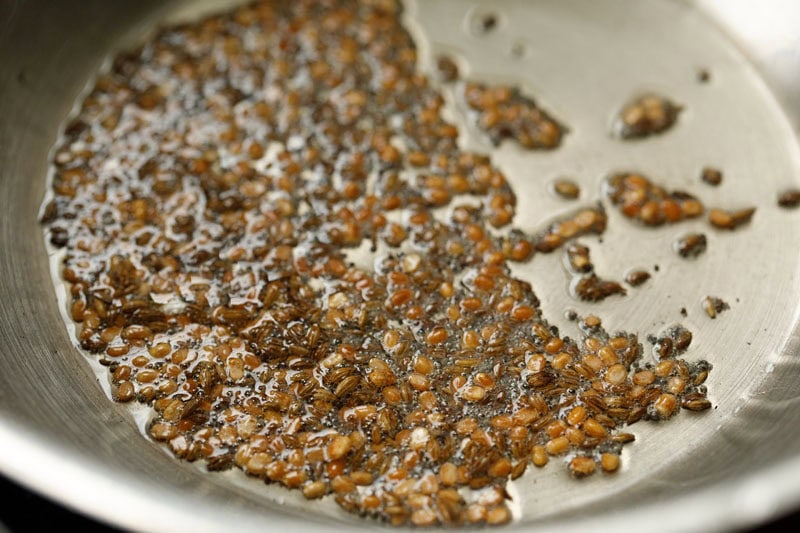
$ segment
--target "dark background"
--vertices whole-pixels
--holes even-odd
[[[60,531],[78,531],[83,533],[104,532],[119,532],[123,531],[72,512],[61,506],[54,503],[27,490],[4,476],[0,476],[0,496],[2,503],[0,507],[0,531],[5,527],[12,533],[46,530],[57,526]],[[754,533],[776,533],[780,531],[793,531],[800,523],[800,511],[787,516],[758,528],[744,531]],[[235,524],[231,524],[231,529],[235,531]]]

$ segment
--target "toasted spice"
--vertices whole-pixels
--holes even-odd
[[[664,188],[653,182],[641,174],[625,172],[612,175],[605,182],[606,194],[613,204],[618,206],[623,215],[649,226],[657,226],[674,223],[701,216],[705,209],[702,203],[690,194],[682,191],[667,192]]]
[[[527,261],[565,245],[576,270],[592,266],[575,238],[605,232],[607,217],[601,205],[581,207],[546,224],[539,232],[493,231],[513,222],[516,194],[489,157],[458,148],[458,127],[441,116],[445,98],[417,68],[417,52],[395,1],[294,2],[258,2],[193,23],[164,29],[136,51],[119,54],[98,78],[54,150],[52,195],[41,216],[51,244],[65,250],[60,271],[69,288],[70,310],[81,346],[107,366],[114,400],[146,404],[152,411],[146,434],[183,460],[204,462],[212,472],[236,467],[252,477],[300,491],[307,499],[332,498],[346,511],[400,526],[503,524],[512,520],[505,484],[548,463],[549,455],[569,458],[567,470],[578,476],[617,471],[622,447],[634,439],[624,428],[643,419],[664,420],[682,409],[708,409],[704,383],[711,365],[678,359],[692,341],[690,332],[676,328],[659,341],[659,364],[644,364],[637,335],[605,332],[599,316],[585,316],[580,340],[562,335],[546,321],[532,285],[513,276],[509,263]],[[515,88],[467,83],[464,97],[495,144],[506,138],[530,148],[556,148],[564,129]],[[666,220],[697,217],[703,208],[689,195],[662,193],[646,184],[630,193],[670,200],[655,211]],[[585,273],[589,300],[625,292],[621,286]],[[370,250],[370,267],[358,266],[349,255],[364,246]],[[448,217],[433,217],[432,208],[450,206]],[[478,202],[461,203],[453,199],[466,193]],[[651,123],[657,114],[643,103]]]
[[[507,139],[514,140],[524,148],[531,149],[552,149],[558,147],[565,132],[565,128],[538,106],[533,99],[522,94],[518,88],[506,85],[491,86],[485,83],[469,82],[464,85],[463,97],[470,109],[475,111],[476,125],[487,134],[488,138],[495,146]]]

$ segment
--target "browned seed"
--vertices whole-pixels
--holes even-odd
[[[566,420],[570,425],[577,426],[583,422],[587,415],[587,411],[585,407],[580,405],[573,407],[567,415]]]
[[[329,489],[327,483],[321,480],[307,482],[303,487],[303,492],[304,496],[308,499],[315,499],[319,498],[323,496],[327,493]]]
[[[486,523],[490,525],[499,525],[507,523],[511,520],[511,515],[509,510],[505,506],[501,505],[489,510],[486,516]]]
[[[723,176],[722,172],[717,169],[709,167],[704,167],[701,173],[701,180],[706,183],[713,186],[718,186],[722,182]]]
[[[595,328],[600,326],[601,325],[601,321],[597,316],[593,315],[590,315],[586,317],[585,316],[584,323],[587,328]]]
[[[164,441],[170,440],[177,435],[177,429],[174,425],[167,422],[155,422],[150,428],[150,434],[155,440]]]
[[[705,251],[707,246],[707,239],[704,234],[692,233],[678,238],[674,243],[674,250],[683,258],[696,257]]]
[[[171,347],[169,343],[165,342],[161,342],[149,347],[148,351],[151,356],[155,358],[162,358],[167,356],[171,352]]]
[[[510,474],[512,470],[512,465],[510,461],[505,458],[501,458],[496,461],[491,465],[487,471],[488,474],[493,477],[504,478]]]
[[[549,455],[559,455],[565,453],[569,448],[570,443],[566,436],[561,436],[552,439],[545,444],[545,449]]]
[[[135,389],[132,383],[128,381],[123,381],[118,384],[116,392],[116,399],[120,402],[127,402],[133,399],[135,394]]]
[[[587,435],[596,438],[605,438],[607,435],[607,431],[605,427],[601,424],[594,418],[588,418],[583,424],[583,428]]]
[[[779,206],[784,208],[791,209],[797,208],[800,204],[800,189],[789,189],[780,193],[778,196],[777,202]]]
[[[636,270],[629,272],[626,276],[625,281],[633,287],[637,287],[643,284],[650,279],[651,275],[647,272],[643,270]]]
[[[663,97],[652,93],[638,98],[629,103],[621,110],[615,126],[617,134],[624,139],[642,138],[654,134],[664,132],[672,126],[682,108]]]
[[[580,187],[573,181],[565,178],[554,181],[552,187],[554,192],[559,196],[565,199],[577,199],[580,194]]]
[[[712,319],[716,318],[717,315],[725,310],[729,309],[729,305],[724,301],[718,297],[706,296],[702,302],[702,306],[707,315]]]
[[[331,481],[331,488],[338,494],[345,494],[354,492],[357,488],[355,484],[350,480],[349,476],[344,475],[340,475],[335,477]]]
[[[327,454],[330,459],[333,460],[339,459],[345,456],[350,450],[352,446],[352,441],[348,436],[336,435],[329,443],[327,447]]]
[[[446,341],[448,337],[447,329],[441,327],[437,327],[432,330],[426,334],[426,340],[429,344],[433,345],[437,345],[442,343]]]
[[[593,474],[596,468],[596,462],[591,457],[581,456],[577,456],[571,460],[569,464],[570,472],[577,477],[584,477]]]
[[[437,520],[436,513],[432,509],[428,508],[424,508],[422,509],[418,509],[413,512],[411,516],[411,522],[416,526],[430,526],[435,524]]]
[[[656,400],[653,405],[656,413],[660,419],[664,419],[669,418],[675,412],[675,408],[677,405],[676,397],[672,394],[666,393],[662,393]]]
[[[486,508],[480,504],[474,503],[469,505],[466,512],[467,520],[472,523],[480,523],[486,521],[487,512]]]
[[[354,375],[350,375],[340,381],[336,387],[334,392],[335,396],[340,397],[344,397],[350,392],[358,386],[361,381],[360,376]]]
[[[604,472],[609,472],[607,473],[616,472],[619,468],[620,464],[620,460],[619,455],[612,453],[603,453],[601,456],[601,466]]]
[[[453,463],[447,462],[441,466],[439,471],[440,479],[441,483],[446,486],[454,486],[457,482],[457,467]]]
[[[693,336],[691,332],[684,328],[678,328],[675,334],[674,339],[674,345],[675,349],[681,352],[685,351],[689,346],[692,342]]]
[[[692,411],[701,411],[709,409],[712,405],[710,401],[704,396],[699,394],[689,394],[682,399],[681,406],[685,409]]]
[[[486,395],[486,391],[483,387],[475,385],[465,387],[461,394],[463,398],[467,401],[472,402],[478,402],[482,400]]]
[[[532,450],[531,459],[534,465],[538,467],[541,467],[547,464],[548,460],[548,454],[546,450],[545,446],[539,445],[535,445]]]

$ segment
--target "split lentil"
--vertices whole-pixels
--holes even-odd
[[[580,194],[580,187],[574,181],[564,178],[555,181],[552,185],[552,189],[559,197],[570,200],[577,199]]]
[[[164,29],[138,50],[116,56],[109,71],[101,74],[55,148],[53,198],[43,211],[51,245],[65,250],[61,273],[68,286],[80,344],[108,367],[115,401],[149,404],[155,414],[146,432],[180,459],[204,461],[211,472],[237,467],[250,476],[298,490],[308,499],[331,497],[345,510],[399,525],[503,524],[511,520],[504,484],[523,473],[529,460],[542,468],[552,456],[572,457],[566,467],[577,476],[618,470],[621,448],[634,437],[621,429],[643,418],[657,420],[673,417],[679,406],[694,411],[710,408],[703,385],[711,365],[680,360],[692,337],[679,327],[658,340],[659,363],[639,365],[644,351],[635,334],[607,334],[596,315],[582,319],[583,340],[562,337],[545,321],[531,285],[512,276],[508,261],[527,261],[589,233],[602,234],[607,222],[602,206],[580,208],[532,236],[516,230],[497,236],[489,230],[511,223],[517,200],[505,177],[486,156],[458,149],[458,129],[442,117],[443,98],[429,78],[417,70],[415,44],[400,22],[400,5],[390,0],[281,2],[262,1],[193,23]],[[509,138],[528,148],[556,148],[565,130],[514,87],[465,85],[465,98],[494,143]],[[644,197],[661,197],[655,213],[669,222],[702,214],[702,206],[690,196],[643,187]],[[352,264],[347,253],[365,243],[388,248],[371,271]],[[641,102],[646,128],[656,132],[675,109]],[[473,195],[481,204],[454,205],[448,221],[437,220],[428,209],[451,204],[461,194]]]

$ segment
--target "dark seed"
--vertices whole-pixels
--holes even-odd
[[[707,167],[702,170],[701,177],[702,181],[710,185],[714,186],[718,186],[722,182],[723,176],[722,172],[714,168]]]
[[[459,78],[459,70],[457,64],[448,56],[442,55],[437,60],[437,69],[441,80],[447,83],[455,81]]]
[[[702,234],[693,233],[681,237],[673,243],[676,251],[681,257],[688,258],[696,257],[704,252],[707,247],[707,240],[706,236]]]
[[[628,273],[625,279],[626,282],[633,287],[637,287],[643,284],[650,279],[651,275],[647,271],[641,270],[636,270]]]
[[[790,189],[783,192],[779,194],[777,202],[779,206],[787,209],[796,208],[800,205],[800,189]]]

